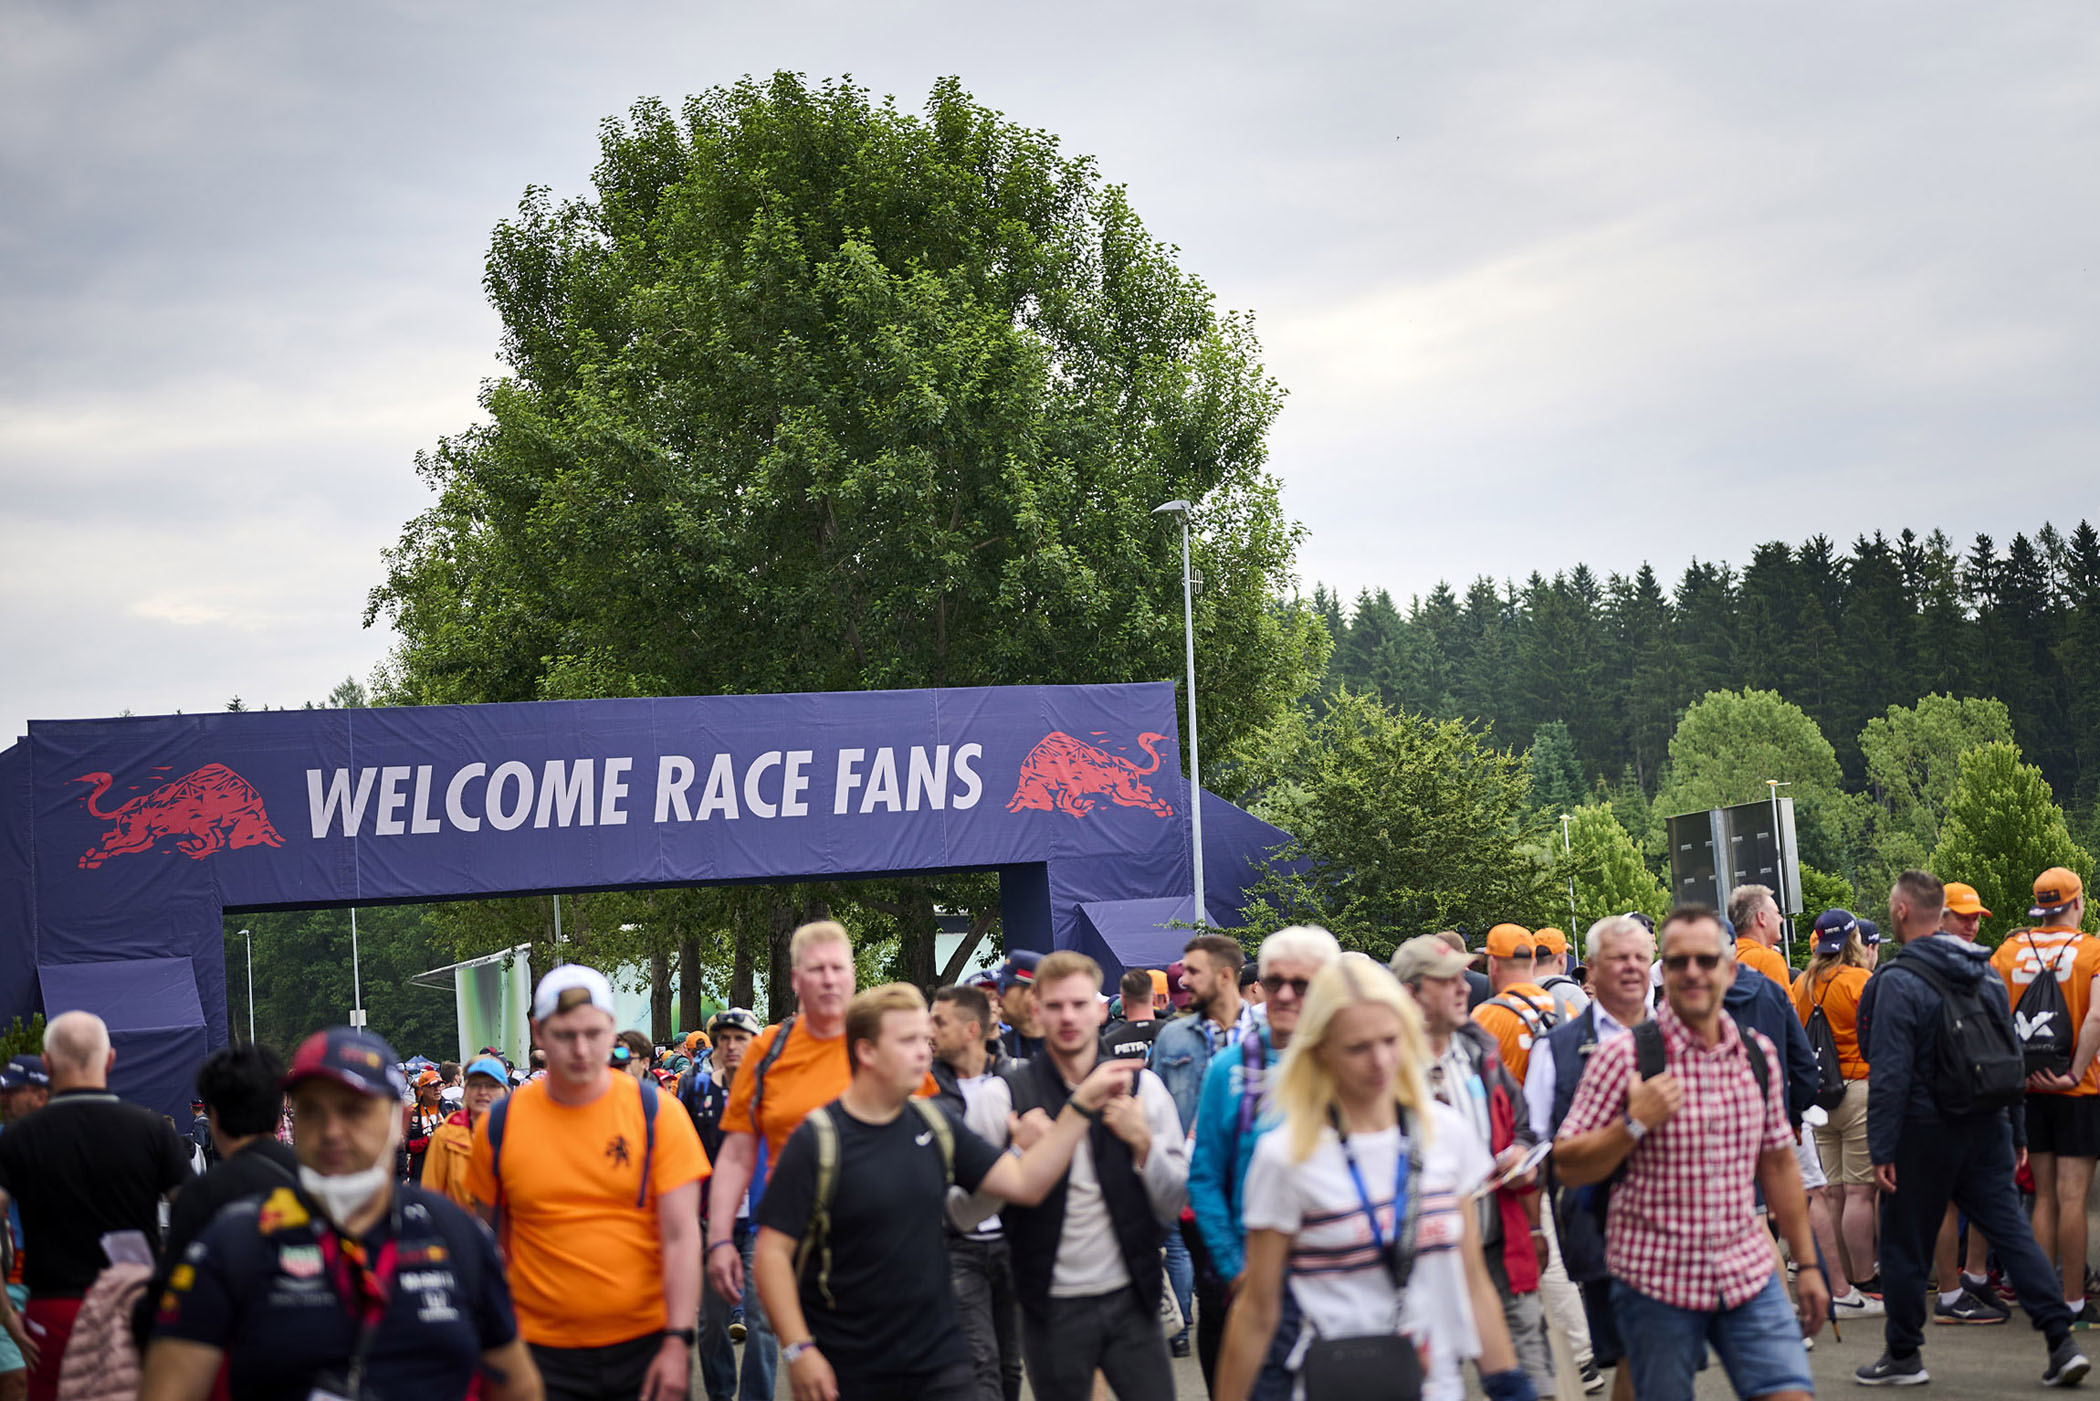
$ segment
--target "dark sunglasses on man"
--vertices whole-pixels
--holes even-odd
[[[1291,989],[1294,998],[1302,1001],[1305,997],[1310,981],[1305,978],[1288,978],[1275,974],[1268,974],[1260,978],[1260,984],[1268,995],[1273,996],[1287,987]]]
[[[1701,971],[1713,972],[1723,959],[1720,953],[1679,953],[1665,956],[1661,961],[1666,971],[1674,973],[1682,973],[1692,962],[1696,961]]]

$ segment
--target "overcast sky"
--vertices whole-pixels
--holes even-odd
[[[1743,559],[1758,539],[1939,526],[1964,539],[2100,514],[2100,297],[2093,258],[2100,203],[2100,11],[2087,4],[1252,4],[286,5],[13,0],[0,25],[0,744],[28,719],[306,701],[380,660],[389,638],[359,625],[384,549],[427,500],[412,455],[472,421],[498,336],[478,283],[489,232],[531,183],[585,192],[600,121],[646,94],[670,99],[777,67],[856,79],[916,110],[937,75],[956,73],[976,97],[1092,156],[1227,307],[1250,309],[1289,402],[1270,442],[1290,512],[1309,526],[1302,580],[1409,594],[1476,575]]]

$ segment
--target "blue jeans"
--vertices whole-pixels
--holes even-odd
[[[1173,1336],[1177,1339],[1185,1339],[1192,1319],[1193,1307],[1194,1265],[1178,1224],[1173,1222],[1165,1232],[1165,1252],[1164,1263],[1167,1280],[1182,1314],[1183,1328]]]
[[[752,1266],[756,1233],[745,1219],[736,1224],[734,1238],[743,1261],[744,1285],[742,1306],[747,1335],[740,1379],[735,1348],[727,1332],[732,1307],[703,1278],[699,1352],[702,1381],[708,1401],[773,1401],[778,1360],[777,1340],[759,1302]]]
[[[1737,1307],[1710,1311],[1681,1309],[1661,1302],[1615,1280],[1612,1285],[1612,1304],[1628,1353],[1622,1365],[1630,1367],[1636,1401],[1680,1401],[1693,1395],[1695,1374],[1710,1343],[1739,1397],[1754,1398],[1790,1391],[1814,1394],[1798,1320],[1786,1293],[1782,1275],[1776,1268],[1762,1291]]]

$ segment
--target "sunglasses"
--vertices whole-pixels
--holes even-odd
[[[1666,971],[1675,973],[1684,971],[1695,960],[1701,970],[1710,972],[1716,969],[1722,960],[1722,955],[1718,953],[1686,954],[1668,955],[1661,960]]]
[[[1309,986],[1309,978],[1286,978],[1279,975],[1265,975],[1259,980],[1266,993],[1273,995],[1287,987],[1291,989],[1293,996],[1301,1000],[1305,997]]]

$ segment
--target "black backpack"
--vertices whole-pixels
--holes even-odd
[[[1920,1068],[1930,1076],[1929,1089],[1936,1106],[1948,1117],[1964,1117],[1996,1112],[2022,1103],[2027,1073],[2025,1056],[1998,985],[1987,978],[1966,989],[1955,988],[1944,976],[1923,966],[1923,959],[1907,957],[1889,968],[1916,976],[1940,994],[1939,1033],[1934,1063]]]
[[[2054,961],[2043,960],[2033,941],[2033,930],[2023,931],[2041,972],[2021,993],[2014,1008],[2014,1029],[2024,1055],[2027,1072],[2044,1071],[2061,1074],[2069,1068],[2074,1048],[2074,1029],[2058,975],[2065,953],[2076,959],[2077,944],[2067,942]]]
[[[1811,1102],[1825,1111],[1834,1111],[1841,1105],[1847,1089],[1842,1072],[1839,1047],[1832,1027],[1822,1005],[1822,998],[1827,995],[1835,975],[1825,981],[1822,996],[1817,997],[1805,1022],[1806,1036],[1817,1061],[1817,1088]]]

